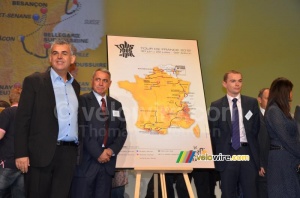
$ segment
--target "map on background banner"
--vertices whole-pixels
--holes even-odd
[[[212,160],[200,158],[201,155],[206,156],[212,156],[212,151],[206,109],[197,43],[195,40],[182,40],[128,37],[116,36],[108,36],[107,39],[109,69],[112,75],[112,83],[110,89],[110,95],[120,101],[122,104],[127,123],[128,137],[124,146],[118,156],[117,167],[127,168],[140,167],[181,167],[204,168],[213,168],[214,164]]]
[[[8,100],[9,91],[15,84],[20,85],[25,77],[35,72],[44,72],[49,65],[48,61],[51,43],[56,38],[65,38],[71,41],[77,49],[77,53],[76,66],[72,66],[72,72],[81,85],[83,93],[90,90],[90,81],[92,73],[97,67],[106,67],[106,60],[101,60],[99,55],[100,53],[100,46],[104,45],[102,39],[104,35],[104,21],[103,0],[55,0],[51,1],[41,0],[36,1],[28,0],[0,0],[0,63],[0,99]]]

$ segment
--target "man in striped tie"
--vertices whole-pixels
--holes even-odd
[[[209,114],[209,124],[214,154],[230,155],[232,160],[215,161],[216,170],[220,172],[221,182],[222,198],[230,198],[237,197],[237,186],[240,186],[244,197],[249,198],[258,197],[257,192],[256,182],[258,175],[259,167],[258,142],[257,138],[260,126],[259,111],[257,100],[254,98],[246,96],[240,94],[242,87],[242,73],[232,70],[225,74],[222,83],[228,94],[218,100],[211,103]],[[236,156],[250,156],[250,161],[238,161]]]

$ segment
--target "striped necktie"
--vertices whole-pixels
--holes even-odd
[[[232,112],[232,147],[236,150],[238,150],[240,147],[240,139],[239,122],[239,114],[237,104],[237,98],[233,98],[235,99],[232,99],[233,103]]]

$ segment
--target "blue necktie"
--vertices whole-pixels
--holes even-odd
[[[239,123],[239,115],[237,105],[237,99],[235,98],[231,100],[233,101],[232,113],[232,147],[236,150],[240,148],[240,140]]]

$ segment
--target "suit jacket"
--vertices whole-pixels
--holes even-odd
[[[300,163],[300,147],[299,134],[297,128],[297,124],[294,119],[288,118],[278,106],[275,102],[270,104],[269,104],[265,113],[265,122],[270,138],[270,142],[272,145],[281,146],[284,148],[281,150],[270,151],[268,161],[269,161],[268,168],[267,176],[268,194],[269,197],[299,197],[300,193],[299,175],[296,173],[296,169]]]
[[[16,116],[15,143],[15,158],[25,157],[29,157],[31,166],[40,167],[44,167],[50,164],[56,150],[58,134],[59,130],[58,125],[58,120],[56,114],[56,107],[55,96],[49,70],[44,73],[35,73],[25,78],[23,84],[23,90],[20,99]],[[80,86],[75,79],[72,83],[72,85],[78,98],[79,97],[80,91]]]
[[[83,115],[79,125],[82,130],[84,143],[83,150],[83,154],[82,161],[81,165],[76,172],[76,176],[92,176],[98,168],[100,166],[104,166],[107,173],[113,176],[115,170],[117,155],[122,148],[125,142],[127,137],[127,133],[125,117],[122,107],[120,102],[111,97],[107,96],[107,101],[108,121],[109,125],[108,138],[106,148],[111,148],[115,155],[111,157],[109,162],[101,164],[97,160],[105,148],[102,147],[103,142],[105,133],[105,118],[101,116],[101,108],[93,92],[91,92],[80,96],[80,103],[82,110]]]
[[[260,117],[260,128],[258,136],[259,148],[260,163],[260,167],[263,167],[267,173],[268,156],[270,147],[270,140],[268,132],[266,128],[265,122],[264,121],[264,117],[261,112],[259,113]]]
[[[296,119],[297,125],[298,132],[300,132],[300,105],[297,105],[295,109],[294,116],[295,121]]]
[[[209,114],[209,124],[212,141],[213,149],[217,155],[221,153],[224,155],[230,155],[231,143],[232,130],[231,117],[229,105],[228,100],[226,95],[220,99],[216,101],[211,103]],[[241,102],[243,117],[243,123],[245,128],[246,134],[247,139],[250,150],[250,160],[253,160],[258,170],[259,166],[258,142],[257,138],[260,125],[258,104],[256,99],[247,96],[241,95]],[[215,161],[216,170],[220,171],[224,170],[228,162],[226,161]],[[246,115],[251,112],[252,116],[248,119],[245,118]]]

